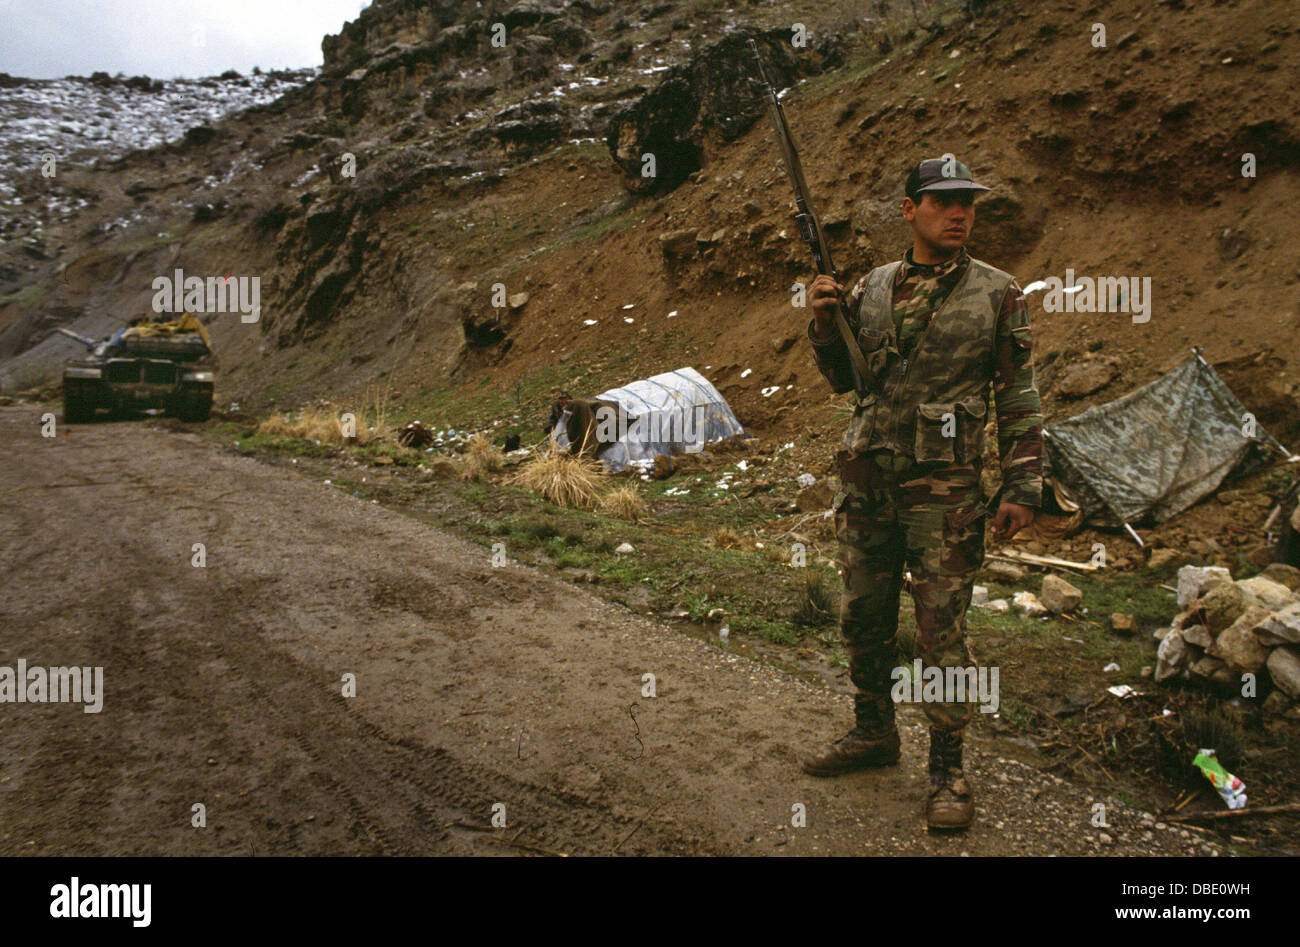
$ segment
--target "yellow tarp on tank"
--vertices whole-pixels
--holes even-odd
[[[197,333],[202,339],[205,345],[211,348],[210,340],[205,328],[192,313],[186,312],[178,319],[166,322],[143,322],[126,330],[123,334],[123,338],[132,337],[144,338],[192,333]]]

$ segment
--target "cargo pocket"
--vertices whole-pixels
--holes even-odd
[[[955,454],[955,462],[960,463],[971,463],[980,460],[983,451],[987,404],[983,397],[974,397],[958,403],[958,409]]]
[[[954,403],[927,403],[918,406],[914,447],[915,461],[920,462],[955,462],[955,446],[959,424]]]

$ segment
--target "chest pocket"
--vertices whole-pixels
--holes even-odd
[[[862,328],[858,334],[858,340],[863,352],[867,366],[876,379],[881,379],[888,363],[889,352],[897,350],[891,331],[869,328]]]

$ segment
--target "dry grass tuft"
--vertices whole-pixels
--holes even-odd
[[[359,405],[342,405],[331,403],[322,403],[304,408],[294,414],[274,413],[258,427],[259,433],[275,436],[284,436],[316,441],[323,444],[352,445],[362,446],[393,441],[395,434],[387,419],[389,393],[387,387],[371,386]]]
[[[552,451],[538,455],[505,482],[540,493],[547,500],[564,508],[591,509],[598,499],[597,484],[601,469],[600,463],[589,457],[572,455],[562,451]]]
[[[436,478],[453,478],[461,476],[460,466],[454,461],[444,458],[438,458],[428,465],[427,469],[431,471]]]
[[[600,500],[601,509],[613,516],[633,522],[640,520],[644,515],[647,508],[635,484],[630,484],[608,491]]]
[[[719,548],[753,550],[753,540],[748,540],[731,527],[725,526],[719,526],[712,533],[712,541]]]
[[[488,474],[499,472],[504,465],[504,454],[482,433],[472,436],[467,443],[462,462],[462,479],[477,481],[484,479]]]

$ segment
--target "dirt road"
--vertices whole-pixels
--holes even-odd
[[[845,729],[849,701],[640,617],[516,563],[494,568],[489,551],[303,476],[138,421],[59,427],[57,438],[41,437],[39,408],[0,407],[0,512],[0,667],[103,666],[103,708],[95,715],[72,703],[0,703],[0,855],[25,854],[852,854],[1194,854],[1208,851],[1200,836],[1172,827],[1144,827],[1139,813],[1003,758],[977,742],[968,755],[977,790],[978,822],[965,837],[931,837],[922,826],[925,738],[919,713],[906,711],[901,766],[824,782],[801,774],[796,761],[804,750]],[[1106,804],[1107,828],[1092,825],[1098,802]],[[490,828],[496,804],[504,806],[505,828]],[[796,805],[804,807],[806,828],[791,825]],[[645,674],[654,674],[655,697],[643,696]],[[355,696],[344,697],[345,675],[355,675]],[[195,567],[195,544],[203,544],[206,566]]]

